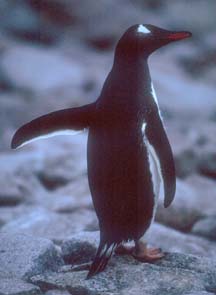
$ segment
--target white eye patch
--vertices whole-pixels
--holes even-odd
[[[152,32],[149,30],[144,26],[140,24],[138,27],[137,32],[145,34],[148,34]]]

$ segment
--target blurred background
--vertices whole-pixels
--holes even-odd
[[[10,141],[16,129],[28,121],[38,116],[58,109],[82,105],[96,100],[106,77],[112,65],[115,44],[125,30],[131,25],[138,23],[148,23],[172,30],[187,30],[193,32],[193,38],[162,48],[151,57],[149,63],[152,76],[164,119],[164,123],[173,149],[178,177],[176,199],[168,210],[163,209],[163,197],[160,201],[155,223],[149,234],[149,241],[167,250],[215,257],[216,237],[216,192],[215,188],[216,174],[216,52],[215,48],[216,42],[216,0],[193,0],[189,1],[165,0],[12,0],[0,0],[0,187],[0,232],[25,233],[50,239],[59,244],[74,232],[98,230],[98,226],[92,203],[87,181],[86,166],[86,153],[87,131],[75,136],[62,136],[35,142],[15,151],[10,151]]]

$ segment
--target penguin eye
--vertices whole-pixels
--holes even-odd
[[[143,25],[141,25],[143,24],[139,25],[137,31],[138,33],[147,34],[151,33],[151,31]]]

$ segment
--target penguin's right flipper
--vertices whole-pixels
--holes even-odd
[[[39,138],[48,137],[61,134],[63,132],[73,131],[73,130],[77,131],[82,130],[89,127],[94,117],[95,109],[95,102],[81,107],[65,109],[53,112],[37,118],[24,125],[18,129],[12,139],[11,148],[15,149],[28,143],[34,140]]]
[[[96,255],[92,264],[89,271],[86,279],[89,279],[98,273],[103,271],[105,268],[108,262],[111,257],[113,252],[117,245],[118,244],[112,243],[110,244],[101,242],[98,248]]]
[[[164,188],[164,207],[167,208],[172,202],[174,198],[176,189],[176,178],[175,165],[172,150],[160,117],[156,114],[151,114],[147,121],[145,133],[150,145],[153,155],[155,154],[156,161],[159,165],[159,174],[161,174],[163,184]]]

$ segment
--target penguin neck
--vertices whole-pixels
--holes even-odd
[[[125,56],[119,57],[117,54],[115,57],[113,66],[107,78],[102,91],[102,96],[107,97],[118,100],[130,100],[134,102],[137,101],[143,102],[143,99],[147,98],[151,92],[151,78],[149,70],[147,58],[139,57],[135,56],[133,57],[129,56]]]

